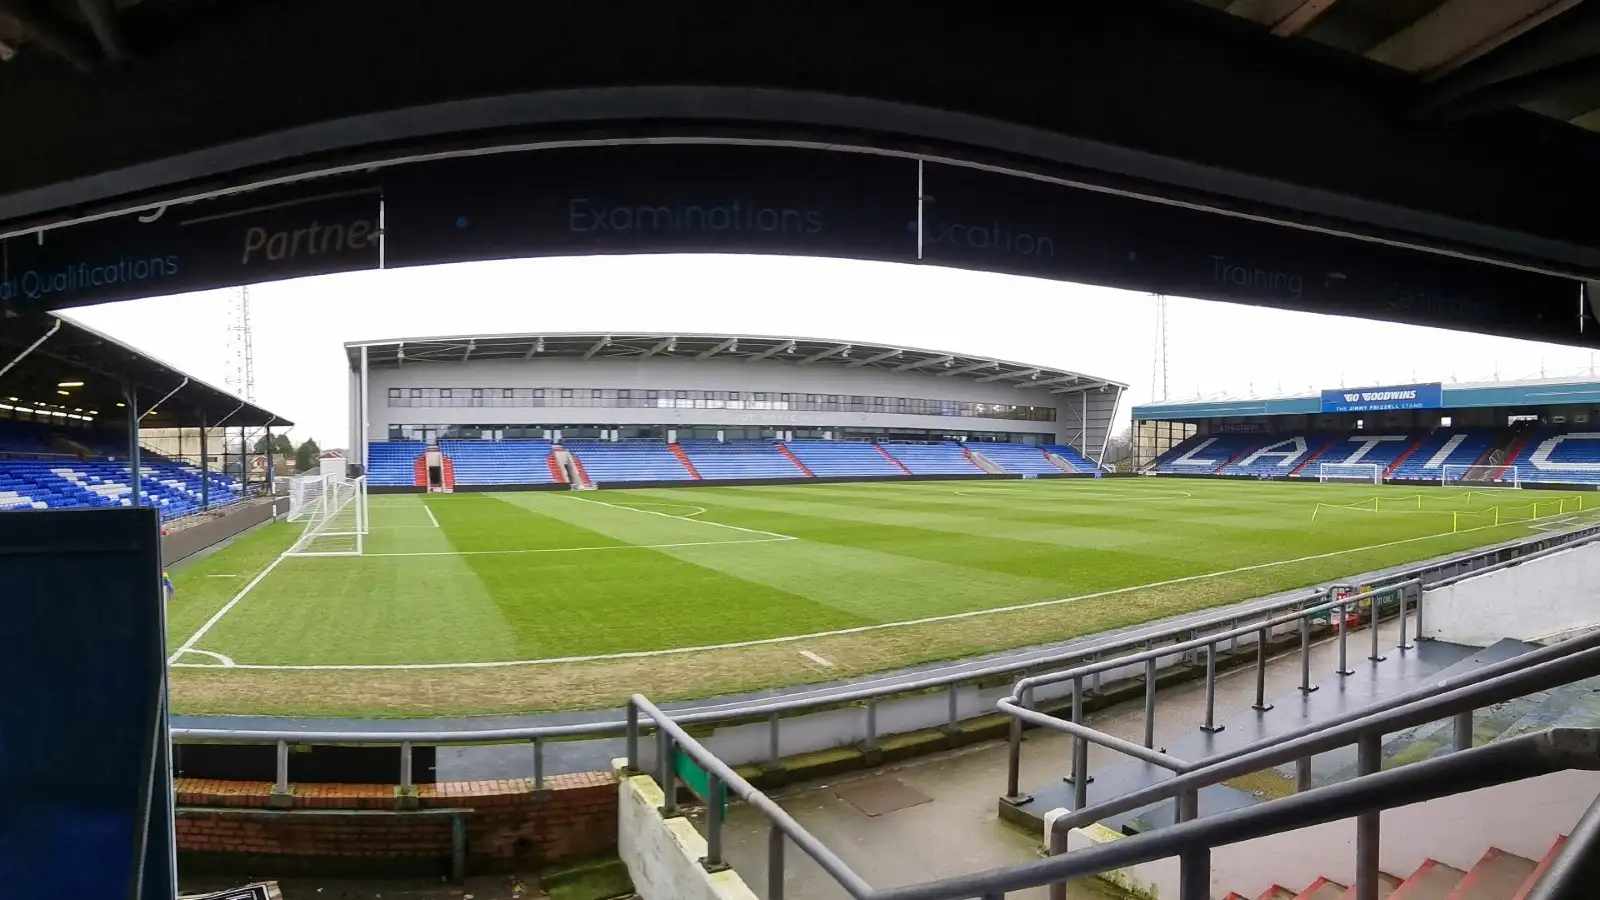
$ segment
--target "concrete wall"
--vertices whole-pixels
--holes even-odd
[[[280,496],[269,501],[244,504],[221,511],[212,518],[170,532],[163,540],[163,564],[169,566],[279,516],[288,514],[289,498]]]
[[[1533,640],[1600,623],[1600,545],[1590,544],[1484,574],[1424,593],[1422,634],[1426,637],[1473,646],[1487,646],[1503,638]]]
[[[423,364],[369,371],[368,433],[371,440],[386,440],[390,424],[613,424],[768,426],[791,428],[873,427],[1032,433],[1084,448],[1093,459],[1099,452],[1115,414],[1119,390],[1050,394],[1050,386],[1029,388],[1002,383],[981,383],[969,377],[938,377],[937,370],[901,373],[824,364],[804,367],[773,361],[714,360],[698,361],[659,358],[581,359],[558,358],[527,361],[490,360],[460,364]],[[503,388],[564,388],[586,389],[727,390],[881,396],[1056,407],[1056,422],[985,418],[828,411],[496,406],[491,403]],[[485,389],[485,406],[389,407],[387,390],[416,388]]]
[[[664,820],[660,811],[666,798],[652,777],[645,775],[627,777],[618,769],[618,854],[627,867],[637,893],[642,900],[758,900],[756,896],[732,868],[709,874],[701,863],[707,852],[707,844],[692,821],[682,815]]]

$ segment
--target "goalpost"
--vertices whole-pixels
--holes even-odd
[[[291,510],[289,516],[290,521],[304,521],[306,525],[301,535],[285,555],[296,556],[360,556],[364,549],[364,538],[370,531],[367,480],[365,476],[353,479],[330,476],[307,476],[293,480],[290,487]]]
[[[1466,485],[1489,488],[1495,487],[1520,488],[1520,475],[1518,467],[1506,465],[1444,465],[1441,470],[1440,484],[1444,486],[1457,485]]]
[[[1382,485],[1384,467],[1378,464],[1366,463],[1319,463],[1318,477],[1320,482],[1358,482]]]

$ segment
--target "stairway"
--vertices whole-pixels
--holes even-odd
[[[441,453],[441,483],[444,492],[453,492],[455,485],[455,478],[453,460],[447,455]]]
[[[1301,463],[1290,472],[1291,476],[1298,475],[1320,457],[1340,443],[1344,436],[1343,435],[1332,438],[1312,453]]]
[[[557,459],[553,451],[546,459],[549,470],[555,482],[559,484],[564,484],[568,483],[568,478]]]
[[[1539,862],[1491,847],[1467,872],[1429,858],[1403,880],[1380,872],[1379,897],[1388,900],[1524,900],[1554,860],[1566,841],[1564,835],[1557,838]],[[1354,900],[1356,888],[1322,877],[1299,892],[1277,885],[1260,894],[1255,900]],[[1235,892],[1227,895],[1223,900],[1251,900]]]
[[[426,459],[426,453],[418,455],[413,461],[414,477],[414,485],[426,488],[428,485],[428,479]]]
[[[1387,467],[1383,474],[1383,478],[1387,479],[1410,457],[1429,440],[1428,434],[1419,437]]]
[[[882,455],[889,460],[907,476],[914,474],[902,462],[891,454],[880,444],[874,443],[873,445],[878,451]]]
[[[815,477],[814,473],[799,460],[789,448],[785,444],[779,443],[777,446],[778,452],[785,457],[803,473],[808,478]]]
[[[684,468],[694,480],[701,480],[701,476],[679,443],[673,442],[668,444],[668,448],[678,460]]]
[[[1497,435],[1473,463],[1471,468],[1489,467],[1502,464],[1509,465],[1514,461],[1531,432],[1521,429],[1506,429]],[[1461,480],[1466,481],[1482,481],[1489,480],[1488,473],[1484,472]],[[1496,462],[1497,454],[1500,462]]]

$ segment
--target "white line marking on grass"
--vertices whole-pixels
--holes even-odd
[[[892,622],[874,624],[827,631],[725,643],[618,653],[559,657],[529,660],[409,664],[305,664],[297,665],[239,664],[232,668],[244,670],[360,671],[504,668],[508,667],[647,658],[787,643],[971,618],[1047,607],[1181,584],[1414,543],[1507,526],[1486,525],[1457,532],[1446,532],[1211,572],[1062,598]]]
[[[238,578],[243,576],[236,574],[209,574],[205,577],[212,578]]]
[[[426,511],[431,523],[432,527],[436,529],[440,527],[438,522],[430,507],[425,503],[422,508]]]
[[[1124,492],[1113,490],[1082,488],[1050,492],[1040,492],[1034,489],[1018,488],[976,488],[965,490],[956,490],[952,492],[956,495],[976,497],[980,493],[1000,493],[1013,495],[1028,494],[1054,502],[1072,496],[1091,494],[1121,500],[1150,500],[1161,501],[1175,499],[1193,499],[1193,494],[1186,491],[1166,491],[1159,494],[1142,491]]]
[[[211,657],[215,659],[224,667],[231,667],[236,664],[231,658],[219,653],[192,648],[178,650],[177,654],[187,653],[198,654]],[[205,665],[200,667],[214,667],[216,666]]]
[[[179,656],[185,652],[193,650],[198,641],[244,598],[252,590],[285,559],[287,555],[280,555],[269,564],[227,603],[212,616],[177,650],[172,653],[168,660],[169,665],[175,664]]]
[[[650,544],[643,545],[629,544],[597,546],[493,550],[366,553],[362,558],[381,557],[415,557],[481,555],[509,555],[593,551],[638,550],[767,543],[797,540],[785,535],[766,538]]]
[[[673,519],[696,522],[701,524],[751,533],[779,539],[796,540],[793,536],[739,526],[669,514],[587,498],[568,495],[561,495],[570,499],[582,502],[593,503],[617,509],[621,509]]]
[[[832,662],[817,654],[805,649],[800,649],[799,654],[823,667],[830,668],[835,667]]]

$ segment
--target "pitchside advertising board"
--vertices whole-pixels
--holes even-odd
[[[623,253],[727,252],[827,256],[971,268],[1207,299],[1360,316],[1550,340],[1600,344],[1600,329],[1580,323],[1581,286],[1570,280],[989,171],[873,154],[764,146],[638,145],[542,150],[420,162],[274,188],[6,239],[0,250],[0,302],[49,309],[341,271],[506,258]],[[914,300],[886,296],[881,302],[914,305]]]
[[[1340,413],[1426,409],[1434,409],[1443,407],[1443,389],[1441,383],[1428,383],[1397,386],[1326,390],[1322,391],[1322,412],[1327,413]]]
[[[18,900],[173,898],[176,893],[167,729],[159,515],[152,509],[42,511],[0,517],[0,679],[7,693],[0,707],[0,897]]]

